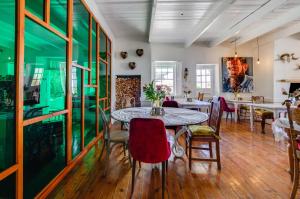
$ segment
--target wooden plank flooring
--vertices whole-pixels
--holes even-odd
[[[226,198],[230,199],[241,198],[269,199],[279,198],[288,199],[292,184],[287,170],[288,166],[287,148],[284,143],[276,143],[273,138],[270,126],[268,124],[266,130],[267,134],[263,135],[258,132],[249,132],[250,127],[248,123],[244,122],[238,124],[222,121],[221,146],[221,158],[222,170],[218,172],[216,163],[209,163],[193,161],[192,170],[188,170],[188,162],[186,157],[183,159],[175,159],[171,156],[168,169],[166,198],[191,199],[195,198],[200,199],[204,198],[213,199]],[[106,178],[102,177],[101,173],[103,169],[103,161],[99,160],[99,150],[93,149],[89,153],[84,159],[59,185],[49,196],[49,198],[81,198],[100,198],[130,198],[131,180],[131,169],[126,158],[125,159],[121,147],[116,146],[110,158],[109,169]],[[161,179],[160,170],[148,164],[142,164],[142,168],[137,171],[135,190],[132,198],[146,199],[151,198],[161,198]],[[194,155],[207,156],[207,153],[197,151]],[[259,124],[257,124],[256,129],[260,130]]]

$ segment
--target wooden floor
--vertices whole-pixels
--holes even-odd
[[[257,132],[249,132],[249,123],[245,122],[238,124],[222,121],[221,146],[221,156],[222,170],[218,172],[216,163],[193,162],[191,172],[188,168],[188,162],[186,157],[183,159],[175,159],[172,157],[169,161],[166,198],[186,198],[184,199],[203,198],[226,198],[230,199],[239,198],[271,199],[278,198],[288,199],[292,184],[287,170],[288,166],[288,161],[286,145],[274,142],[269,124],[266,129],[267,135],[262,135],[259,131],[259,125],[256,126]],[[51,194],[49,198],[116,198],[130,198],[131,178],[131,170],[129,165],[122,152],[122,148],[117,146],[113,151],[109,165],[109,172],[105,179],[101,174],[103,167],[103,161],[99,161],[99,150],[91,150],[80,165],[75,168],[59,185]],[[133,198],[161,198],[161,183],[160,170],[148,164],[142,164],[142,168],[138,170]],[[201,156],[206,156],[206,153],[196,152]]]

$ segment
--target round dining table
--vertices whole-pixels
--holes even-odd
[[[177,126],[182,128],[174,135],[174,142],[172,146],[172,150],[173,154],[177,157],[182,157],[185,153],[184,147],[180,146],[178,139],[184,133],[188,132],[188,126],[195,124],[200,124],[208,120],[208,114],[201,112],[187,109],[179,108],[172,108],[164,107],[165,114],[162,116],[153,116],[149,113],[151,113],[151,107],[135,107],[131,108],[127,108],[118,110],[112,112],[112,118],[119,121],[126,123],[130,123],[130,120],[134,118],[154,118],[161,119],[164,123],[166,127]]]

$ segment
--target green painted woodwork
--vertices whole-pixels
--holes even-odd
[[[81,96],[82,98],[82,93],[81,86],[83,82],[81,77],[82,71],[81,69],[74,67],[72,69],[72,156],[73,158],[77,156],[80,153],[81,149],[81,129],[82,125],[81,122],[82,116],[81,109],[82,101]]]
[[[44,20],[44,0],[26,0],[25,7],[27,8],[25,9],[31,12],[31,13],[43,20]]]
[[[89,144],[92,139],[95,138],[96,134],[96,89],[94,88],[85,87],[85,103],[84,112],[85,110],[84,117],[84,124],[85,128],[84,133],[84,144],[85,146]]]
[[[54,28],[58,30],[64,34],[66,34],[67,30],[67,5],[68,1],[66,0],[50,0],[50,23]]]
[[[106,44],[107,38],[105,34],[101,29],[100,31],[100,57],[104,60],[108,59],[107,58],[106,51],[107,50],[106,48],[107,42]]]
[[[66,154],[65,150],[66,144],[65,140],[66,134],[66,119],[65,115],[61,115],[24,127],[24,198],[33,198],[38,193],[66,166]]]
[[[92,64],[91,62],[92,69],[91,74],[92,82],[90,82],[94,85],[96,84],[96,80],[97,78],[96,74],[97,62],[97,53],[96,49],[97,45],[97,26],[95,21],[93,18],[92,23]]]
[[[89,13],[81,2],[80,0],[74,0],[73,19],[73,62],[85,67],[88,67],[89,55],[88,57],[89,43]]]
[[[0,23],[1,27],[0,40],[0,130],[0,172],[6,169],[15,164],[15,140],[16,136],[15,131],[15,84],[16,86],[15,77],[15,13],[16,5],[15,0],[8,0],[3,3],[0,3]],[[0,188],[1,191],[1,185]],[[0,196],[1,199],[1,193]]]
[[[13,174],[1,181],[0,182],[0,198],[3,199],[10,199],[15,198],[15,188],[16,176],[17,175]]]
[[[66,42],[61,38],[42,27],[29,19],[25,18],[25,42],[24,87],[24,118],[26,119],[48,114],[66,109],[65,105],[66,91]]]
[[[106,85],[106,64],[101,61],[100,62],[99,80],[99,91],[100,89],[99,97],[102,98],[106,97],[106,88],[107,90]]]
[[[112,103],[111,102],[110,95],[111,97],[111,58],[112,57],[108,56],[108,62],[107,73],[108,77],[107,81],[108,87],[107,93],[108,97],[108,104]]]

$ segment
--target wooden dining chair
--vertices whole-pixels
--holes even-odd
[[[292,161],[291,170],[291,174],[293,182],[292,192],[291,190],[290,198],[293,199],[296,197],[297,190],[299,185],[299,172],[300,152],[300,140],[298,136],[300,132],[295,130],[294,126],[294,122],[300,125],[300,108],[297,108],[293,110],[291,110],[291,103],[288,99],[285,103],[286,104],[288,117],[290,128],[288,132],[289,142],[289,149]]]
[[[104,141],[101,153],[99,158],[100,160],[105,149],[106,153],[105,160],[105,168],[103,174],[106,175],[108,165],[109,157],[113,147],[111,144],[123,144],[124,156],[126,156],[126,150],[128,147],[129,134],[128,131],[120,130],[112,130],[110,127],[110,123],[105,114],[102,108],[100,106],[100,113],[103,126],[103,131]],[[130,154],[128,154],[130,165],[131,163]]]
[[[204,99],[204,93],[198,92],[198,94],[197,98],[199,101],[203,101]]]
[[[265,127],[266,121],[268,119],[270,119],[274,121],[274,113],[271,111],[265,109],[259,108],[254,108],[254,112],[253,116],[254,121],[259,122],[261,122],[261,127],[262,131],[261,131],[264,135],[265,131]],[[252,96],[252,102],[258,104],[263,104],[265,101],[263,96]]]
[[[189,159],[189,168],[191,169],[192,164],[192,160],[209,161],[217,162],[217,165],[219,170],[221,169],[220,154],[220,147],[219,142],[220,138],[219,134],[221,121],[223,112],[221,104],[220,97],[219,99],[215,99],[212,101],[210,114],[208,122],[208,125],[193,125],[189,126],[188,135],[186,141],[186,152]],[[193,158],[192,155],[192,151],[193,149],[202,150],[209,150],[210,156],[210,158]],[[197,141],[208,143],[208,148],[196,146],[193,146],[193,142],[194,142]],[[214,158],[213,156],[212,143],[215,143],[216,147],[215,149],[216,153],[216,157]]]

